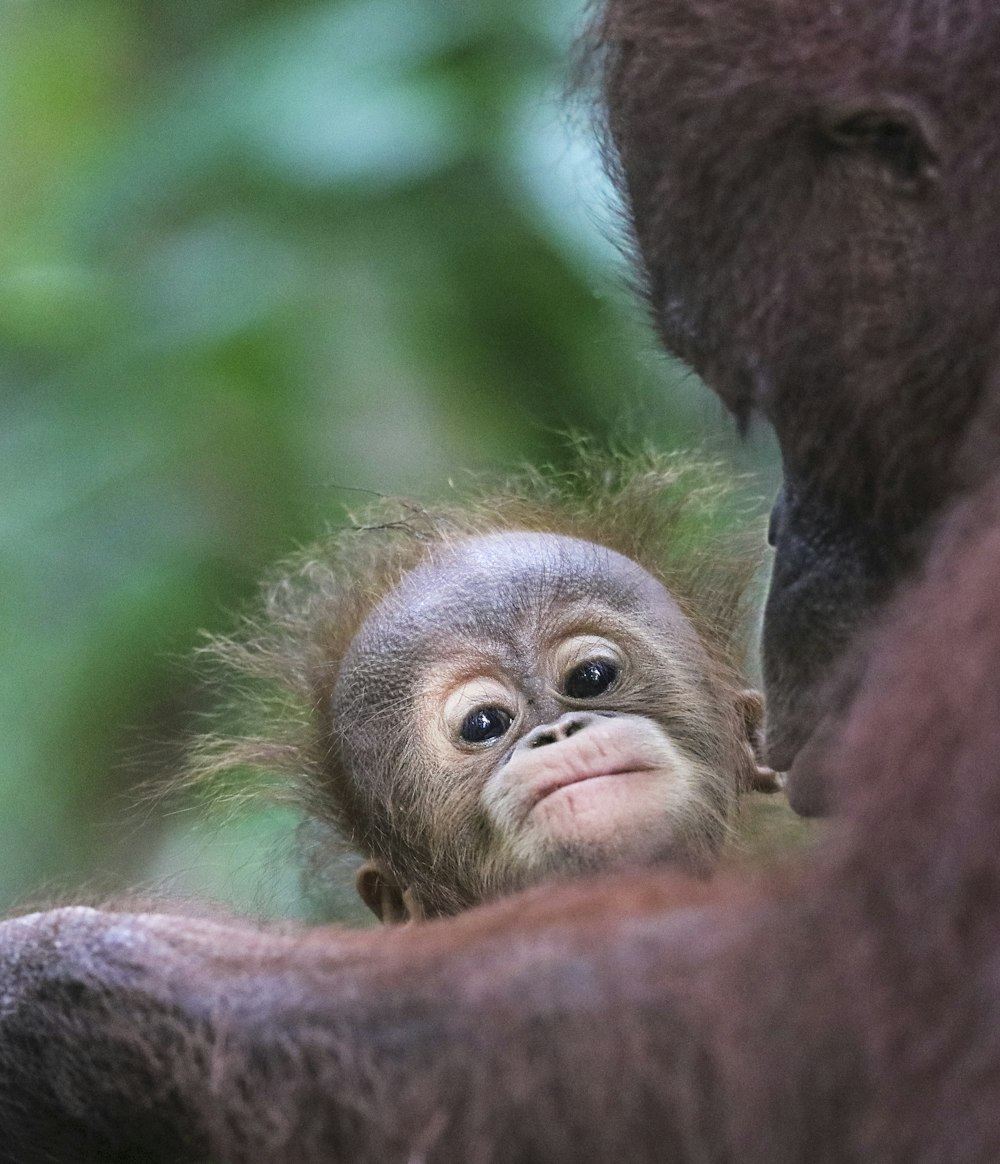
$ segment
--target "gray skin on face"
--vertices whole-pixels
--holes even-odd
[[[636,563],[614,551],[575,538],[534,532],[507,532],[468,538],[442,550],[407,575],[367,619],[344,660],[330,710],[342,767],[360,792],[373,830],[363,846],[393,865],[397,876],[443,913],[506,892],[548,873],[681,856],[693,863],[715,851],[724,838],[746,749],[734,745],[733,708],[722,695],[699,637],[666,588]],[[539,780],[537,755],[525,762],[517,743],[546,725],[557,725],[560,746],[547,752],[584,765],[583,752],[622,748],[663,772],[627,786],[618,780],[600,806],[586,800],[597,795],[599,781],[550,798],[544,823],[519,799],[518,773]],[[594,655],[615,662],[617,680],[594,698],[574,698],[566,692],[565,675]],[[496,738],[471,743],[459,738],[464,714],[499,705],[511,722]],[[576,715],[564,745],[564,716]],[[562,816],[552,807],[566,801]]]

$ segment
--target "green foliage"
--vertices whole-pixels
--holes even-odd
[[[140,821],[121,844],[119,826],[96,829],[134,799],[135,783],[175,764],[177,738],[206,698],[182,663],[203,628],[225,629],[265,564],[316,533],[335,509],[342,486],[435,496],[455,470],[561,458],[560,430],[643,435],[664,446],[701,436],[705,413],[689,377],[660,360],[623,287],[622,266],[608,240],[614,217],[588,141],[587,116],[560,95],[577,11],[549,0],[353,0],[281,4],[227,0],[25,0],[0,6],[0,527],[0,735],[1,901],[49,879],[95,876],[114,885],[149,876],[228,894],[217,873],[198,878],[179,822],[171,832]]]

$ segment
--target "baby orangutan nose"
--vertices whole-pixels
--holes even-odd
[[[553,723],[541,725],[526,734],[513,751],[539,748],[568,738],[595,722],[598,717],[593,713],[568,712]]]

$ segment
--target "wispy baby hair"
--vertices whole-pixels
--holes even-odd
[[[259,611],[244,618],[235,635],[211,638],[201,652],[215,670],[241,725],[236,735],[205,734],[194,745],[186,779],[195,784],[249,767],[282,777],[280,788],[355,845],[366,832],[355,787],[338,762],[329,715],[331,697],[344,656],[365,619],[406,573],[451,544],[471,536],[514,530],[549,532],[592,541],[632,558],[668,588],[699,634],[721,679],[737,683],[746,641],[749,589],[764,547],[760,524],[748,503],[736,504],[732,480],[715,464],[677,453],[599,453],[581,442],[571,469],[526,468],[500,479],[472,476],[440,503],[426,504],[403,498],[375,496],[348,514],[345,524],[281,564],[265,582]]]

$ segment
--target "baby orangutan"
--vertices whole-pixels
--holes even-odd
[[[670,458],[627,473],[622,465],[581,487],[578,479],[553,483],[533,474],[510,483],[507,493],[436,512],[383,503],[378,516],[312,553],[272,589],[262,636],[216,646],[245,670],[282,677],[312,707],[308,742],[232,744],[207,762],[210,768],[279,761],[304,775],[308,807],[332,823],[366,859],[356,878],[361,897],[384,922],[441,916],[557,876],[655,862],[672,862],[697,871],[710,869],[731,832],[741,792],[774,788],[774,774],[756,765],[754,746],[762,700],[739,681],[732,658],[753,556],[731,552],[711,565],[683,544],[686,512],[703,506],[717,491],[690,484],[695,467]]]

